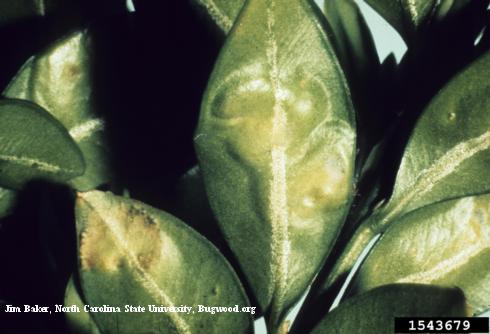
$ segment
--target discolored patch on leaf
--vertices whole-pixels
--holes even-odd
[[[203,101],[199,125],[195,135],[195,144],[211,206],[262,307],[271,311],[272,323],[299,298],[317,271],[337,234],[343,220],[351,195],[355,146],[354,117],[348,89],[338,62],[311,4],[303,0],[293,4],[280,1],[252,0],[246,4],[226,43],[212,75]]]
[[[226,261],[211,244],[174,217],[136,201],[96,191],[79,194],[77,201],[77,228],[79,235],[80,280],[88,305],[112,305],[124,309],[125,305],[142,305],[149,308],[144,312],[138,313],[117,313],[113,315],[94,313],[94,318],[102,332],[111,331],[119,326],[121,333],[149,332],[190,333],[199,332],[204,328],[211,333],[221,333],[228,330],[239,333],[249,333],[252,327],[252,319],[248,313],[219,313],[213,314],[202,312],[154,312],[150,311],[149,306],[170,307],[206,305],[232,305],[247,306],[248,302],[239,281]]]

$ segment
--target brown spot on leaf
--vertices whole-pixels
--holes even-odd
[[[111,272],[116,271],[125,264],[131,267],[137,266],[144,270],[148,270],[159,261],[162,242],[158,225],[146,212],[125,204],[115,205],[99,208],[104,210],[98,211],[98,207],[87,205],[86,226],[81,238],[80,255],[82,268],[88,270],[96,269],[102,271]]]

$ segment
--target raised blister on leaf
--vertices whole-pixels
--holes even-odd
[[[94,191],[78,195],[76,213],[79,240],[80,280],[87,304],[94,306],[110,305],[121,309],[121,313],[93,313],[94,319],[102,332],[134,333],[139,332],[190,333],[250,333],[253,326],[251,314],[241,309],[249,305],[246,296],[234,272],[218,251],[205,239],[176,218],[142,203],[107,193]],[[237,307],[241,312],[214,313],[199,312],[199,305]],[[145,307],[145,311],[124,313],[126,305]],[[171,312],[171,307],[193,307],[189,309],[178,308],[183,312]]]
[[[278,320],[279,315],[298,299],[311,281],[329,251],[343,221],[351,196],[355,146],[355,135],[352,105],[344,77],[329,41],[311,4],[306,1],[282,1],[250,0],[243,10],[223,49],[208,85],[203,102],[199,124],[194,139],[210,202],[229,244],[237,256],[261,306],[271,313],[272,324]]]
[[[490,53],[487,53],[450,81],[430,103],[417,123],[407,146],[397,175],[393,194],[388,204],[379,213],[375,220],[377,225],[384,226],[403,214],[426,205],[443,200],[488,192],[490,188],[490,178],[480,177],[487,173],[490,167],[490,115],[487,108],[490,103]]]
[[[360,270],[354,285],[354,292],[364,291],[380,285],[392,283],[417,283],[441,285],[450,287],[456,286],[462,289],[473,311],[477,313],[490,307],[490,195],[472,196],[431,205],[415,211],[394,222],[373,249]]]
[[[93,71],[92,43],[88,30],[81,30],[73,33],[55,43],[47,49],[27,61],[6,89],[4,95],[9,97],[29,100],[38,104],[47,110],[67,128],[70,134],[80,147],[86,162],[86,171],[83,175],[71,181],[72,185],[79,190],[90,190],[109,180],[109,172],[108,168],[109,160],[104,137],[104,122],[97,113],[97,107],[94,100],[92,79]]]
[[[61,123],[40,107],[30,102],[6,99],[0,101],[0,185],[8,188],[19,189],[27,182],[36,179],[43,179],[60,182],[66,181],[80,175],[84,172],[84,161],[80,150]]]
[[[341,304],[324,318],[311,333],[316,334],[344,333],[355,334],[394,334],[394,317],[458,317],[467,316],[464,294],[457,288],[444,288],[426,285],[406,284],[395,284],[381,287],[350,299]]]

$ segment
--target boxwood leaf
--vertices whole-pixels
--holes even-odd
[[[331,0],[325,2],[324,12],[328,22],[332,28],[335,38],[334,40],[336,47],[339,51],[339,59],[347,64],[343,68],[347,68],[354,84],[356,79],[358,80],[369,71],[374,72],[373,67],[379,66],[378,56],[377,55],[373,38],[357,4],[352,0]]]
[[[6,99],[0,101],[0,186],[16,189],[20,188],[28,181],[38,178],[61,182],[80,175],[84,172],[84,162],[83,157],[78,147],[61,123],[40,107],[32,103],[24,101]]]
[[[319,288],[311,291],[316,300],[321,300],[321,295],[336,287],[340,279],[346,276],[363,250],[376,234],[384,232],[392,222],[411,211],[436,202],[490,192],[490,179],[482,176],[487,174],[490,167],[490,116],[487,111],[490,100],[490,83],[487,79],[490,75],[490,53],[487,53],[449,81],[429,104],[418,121],[405,150],[395,184],[395,189],[388,203],[375,208],[374,213],[361,224],[333,266],[318,283]]]
[[[192,0],[203,8],[210,17],[222,31],[226,34],[228,34],[232,27],[236,19],[246,0]]]
[[[10,214],[14,204],[16,196],[16,191],[0,187],[0,218],[2,218]]]
[[[458,288],[445,288],[425,285],[407,284],[396,284],[380,287],[350,299],[341,304],[324,318],[311,333],[316,334],[342,333],[359,334],[394,334],[394,317],[455,317],[467,315],[464,294]]]
[[[329,41],[311,3],[307,1],[250,0],[245,6],[220,55],[204,96],[199,123],[194,140],[210,203],[230,246],[236,255],[249,281],[262,308],[270,311],[270,324],[276,325],[281,313],[297,300],[311,281],[331,247],[343,222],[351,198],[355,147],[355,128],[352,104],[344,77]]]
[[[78,308],[80,312],[68,312],[64,313],[68,327],[70,328],[70,334],[101,334],[95,322],[92,317],[91,313],[84,311],[85,304],[82,299],[72,277],[68,281],[65,291],[64,302],[64,307],[73,307],[74,304]]]
[[[26,19],[38,16],[40,17],[45,15],[55,9],[59,6],[60,0],[18,0],[14,1],[0,1],[0,26],[13,22],[17,20]]]
[[[6,97],[25,99],[36,103],[45,108],[69,130],[70,134],[80,147],[86,162],[86,171],[83,175],[70,182],[77,190],[90,190],[109,180],[108,156],[103,133],[104,123],[97,113],[92,84],[93,60],[91,38],[88,30],[81,30],[73,33],[56,42],[45,50],[27,61],[3,93]]]
[[[438,4],[438,0],[367,0],[367,3],[375,9],[381,15],[405,38],[411,33],[429,20],[434,13]]]
[[[481,195],[442,202],[425,207],[406,215],[391,225],[371,252],[359,272],[354,287],[355,292],[364,291],[374,287],[391,283],[419,283],[458,287],[462,289],[472,309],[478,313],[490,307],[490,195]]]
[[[430,103],[418,121],[405,150],[397,176],[392,197],[389,202],[375,217],[376,224],[383,226],[403,214],[426,205],[446,199],[484,193],[490,191],[490,179],[482,176],[486,174],[490,167],[490,116],[488,112],[490,101],[490,51],[476,61],[449,82]]]
[[[248,302],[240,283],[228,263],[208,241],[174,217],[137,201],[97,191],[79,194],[76,205],[77,230],[79,237],[79,275],[84,296],[88,305],[95,306],[109,305],[122,308],[120,313],[93,313],[94,319],[102,332],[136,333],[147,332],[186,333],[247,333],[252,331],[253,322],[250,313],[212,313],[199,312],[198,306],[236,306],[241,310]],[[148,305],[167,307],[191,306],[194,310],[187,313],[169,312],[165,313],[151,312]],[[141,306],[146,308],[144,313],[124,313],[125,305]]]

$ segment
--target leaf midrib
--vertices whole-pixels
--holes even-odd
[[[117,221],[109,216],[105,216],[104,213],[99,210],[87,200],[83,199],[87,204],[100,218],[110,230],[112,238],[123,256],[125,257],[131,267],[135,269],[135,279],[140,282],[144,288],[152,298],[162,305],[169,307],[175,306],[175,305],[163,290],[158,285],[153,278],[141,265],[138,259],[131,251],[125,236],[124,232],[120,229]],[[175,312],[168,312],[167,314],[175,326],[178,332],[182,334],[190,334],[192,333],[189,326],[179,314]]]
[[[44,172],[57,174],[64,170],[69,173],[73,173],[76,171],[69,169],[63,168],[57,165],[52,164],[38,159],[33,158],[21,157],[13,155],[5,154],[0,154],[0,160],[26,167],[32,168],[34,165],[38,169]]]
[[[399,217],[399,215],[405,213],[406,206],[417,196],[422,197],[436,186],[438,182],[448,176],[458,168],[464,162],[480,152],[490,148],[490,131],[487,131],[481,135],[462,142],[456,145],[448,151],[441,157],[437,159],[435,163],[422,171],[417,179],[410,185],[405,187],[407,190],[405,194],[399,201],[393,202],[387,205],[382,216],[379,223],[381,227],[385,226],[391,221]]]
[[[289,270],[289,259],[291,248],[288,231],[289,219],[287,189],[287,166],[286,143],[283,142],[287,126],[287,117],[280,93],[281,88],[278,65],[277,46],[274,30],[275,26],[274,8],[275,4],[273,0],[267,3],[267,44],[266,53],[270,71],[269,74],[274,95],[274,99],[271,140],[271,165],[272,179],[270,185],[270,201],[269,206],[271,213],[271,226],[272,238],[271,242],[272,254],[271,269],[273,280],[273,284],[271,321],[273,324],[277,321],[284,304],[287,288],[287,282]]]

